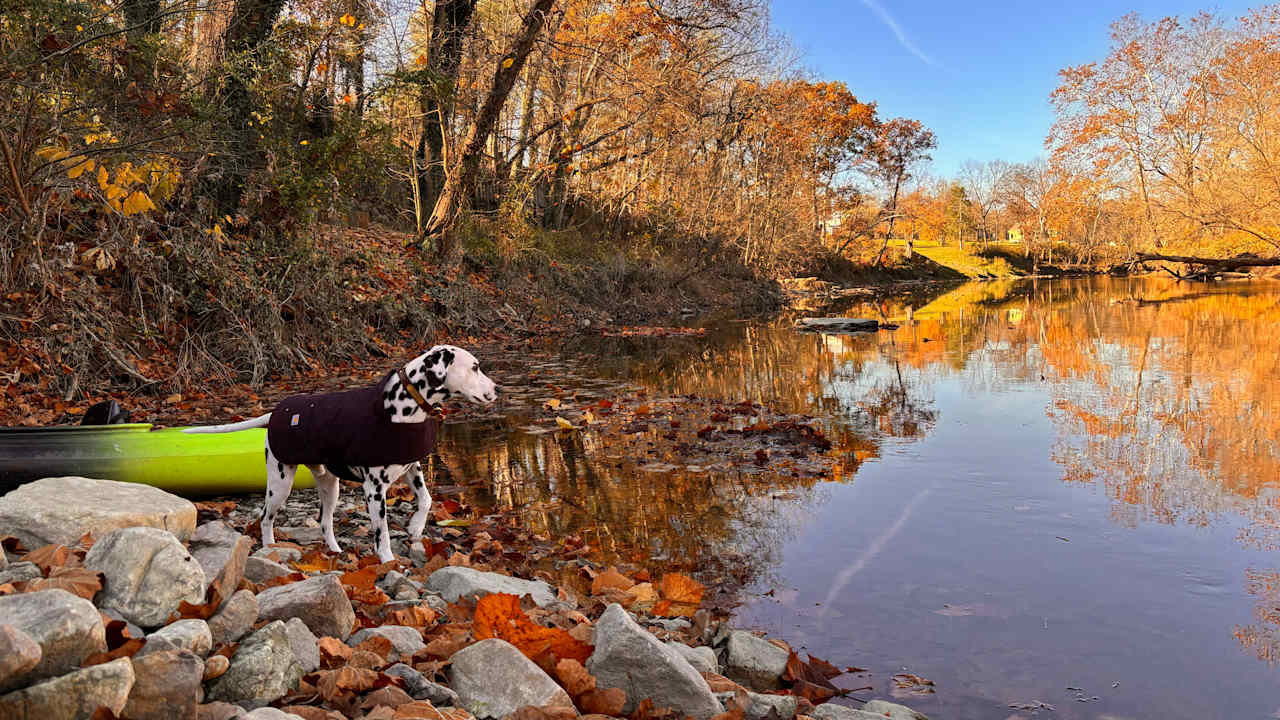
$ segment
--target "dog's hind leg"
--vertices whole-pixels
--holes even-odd
[[[275,542],[274,533],[274,520],[278,511],[283,505],[292,489],[296,466],[283,463],[273,455],[268,441],[265,451],[267,471],[267,485],[266,496],[261,519],[261,533],[263,545],[267,546]]]
[[[407,528],[410,538],[410,542],[418,542],[422,536],[432,503],[432,499],[426,487],[424,475],[420,462],[415,462],[409,468],[407,476],[417,496],[418,508],[412,517]]]
[[[333,531],[333,516],[339,496],[339,479],[322,465],[307,466],[313,474],[321,505],[321,513],[320,520],[326,545],[331,552],[341,552]]]
[[[390,547],[390,538],[386,516],[387,510],[385,500],[386,491],[395,476],[390,476],[386,467],[360,468],[367,509],[371,526],[375,535],[375,545],[377,554],[381,562],[389,562],[395,559]]]

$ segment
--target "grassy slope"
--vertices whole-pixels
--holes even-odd
[[[1001,278],[1016,277],[1030,274],[1030,269],[1018,262],[1022,249],[1020,245],[1011,245],[1000,243],[991,243],[991,249],[997,252],[980,255],[974,253],[975,245],[969,244],[963,251],[953,245],[943,246],[936,242],[916,242],[915,247],[916,252],[934,262],[969,278],[992,276]],[[905,249],[905,240],[896,239],[890,242],[890,248]]]

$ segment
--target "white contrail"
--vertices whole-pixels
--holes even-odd
[[[930,494],[931,490],[926,489],[914,497],[905,507],[896,522],[872,542],[855,561],[838,573],[833,579],[833,584],[822,604],[822,609],[818,615],[824,618],[838,594],[844,589],[857,573],[863,569],[871,560],[883,550],[889,541],[901,531],[911,513],[917,504]]]
[[[911,53],[930,66],[936,66],[935,61],[917,47],[906,35],[901,27],[885,8],[875,0],[862,0],[863,4],[875,13],[894,34],[901,45]]]

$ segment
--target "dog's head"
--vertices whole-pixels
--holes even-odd
[[[406,365],[406,373],[422,395],[432,405],[438,405],[449,398],[459,396],[476,404],[489,404],[496,400],[500,390],[496,383],[482,372],[478,360],[471,353],[459,347],[448,345],[438,345]]]

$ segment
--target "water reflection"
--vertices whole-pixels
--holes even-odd
[[[897,469],[901,490],[869,484],[854,507],[904,526],[887,544],[905,556],[915,548],[912,529],[951,523],[957,533],[993,534],[994,542],[1032,541],[1041,525],[1069,521],[1081,532],[1123,544],[1130,573],[1177,566],[1180,552],[1204,558],[1207,576],[1223,551],[1207,539],[1226,529],[1249,558],[1234,590],[1217,581],[1135,585],[1139,600],[1118,605],[1122,614],[1149,600],[1160,616],[1109,619],[1121,627],[1169,621],[1200,606],[1170,599],[1196,593],[1221,595],[1221,617],[1196,618],[1256,658],[1273,663],[1280,655],[1280,577],[1266,552],[1280,548],[1280,353],[1280,294],[1267,283],[1194,286],[1155,279],[1097,279],[1063,282],[1007,281],[968,284],[933,294],[836,308],[831,313],[876,317],[899,324],[898,330],[851,336],[801,334],[792,329],[793,318],[715,325],[705,337],[596,339],[577,344],[562,362],[499,370],[535,386],[542,377],[589,398],[636,392],[631,382],[656,395],[688,395],[754,401],[818,419],[832,441],[837,464],[829,485],[779,475],[644,470],[647,461],[588,432],[565,435],[531,435],[520,412],[482,427],[452,428],[444,460],[461,484],[483,484],[482,502],[513,511],[542,533],[583,535],[607,559],[703,568],[757,588],[791,582],[792,615],[775,622],[784,635],[857,613],[830,575],[855,566],[915,589],[937,584],[948,571],[935,567],[889,568],[870,551],[884,532],[870,533],[845,555],[814,564],[811,576],[787,566],[795,552],[822,553],[821,533],[846,530],[811,527],[832,498],[844,499],[868,462]],[[966,667],[948,646],[922,642],[901,656],[934,656],[961,685],[994,676],[1030,675],[1051,670],[1022,634],[1004,644],[1013,666]],[[950,590],[976,593],[983,583],[1001,583],[1002,557],[957,559],[928,550],[970,574]],[[1032,446],[983,448],[989,458],[1027,456],[1025,467],[992,467],[992,460],[966,466],[966,443],[1031,442],[1044,424],[1043,469]],[[1150,546],[1111,532],[1159,526],[1190,529]],[[1132,697],[1117,697],[1112,711],[1142,709],[1143,669],[1133,668]],[[1081,495],[1061,495],[1075,486],[1104,492],[1109,510],[1090,516]],[[1081,582],[1095,581],[1094,569],[1114,559],[1099,555],[1073,559]],[[1009,608],[971,615],[1012,627],[1028,619]],[[997,705],[943,705],[948,715],[980,717]],[[1226,615],[1234,600],[1253,596],[1253,618]],[[918,476],[920,466],[939,477],[965,478],[966,485],[944,486]],[[1014,604],[1035,604],[1034,592],[1004,588]],[[1220,687],[1212,673],[1206,682],[1174,690],[1207,693]],[[934,434],[954,449],[940,455],[928,447]],[[993,689],[972,693],[989,701],[1011,699]],[[1081,662],[1110,647],[1079,648]],[[1168,651],[1196,651],[1167,640]],[[1242,699],[1241,709],[1256,710],[1255,698]],[[758,604],[745,617],[768,617]],[[946,512],[928,509],[946,496]],[[814,599],[831,607],[813,612]]]

